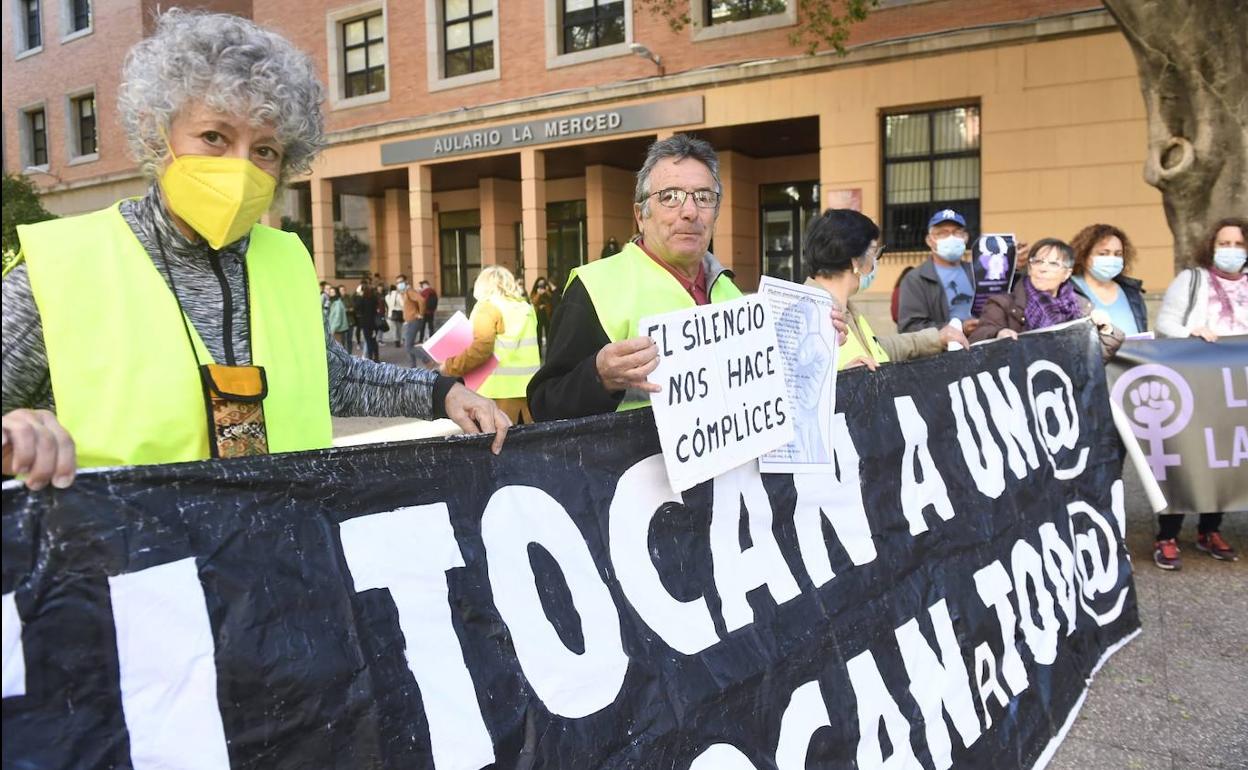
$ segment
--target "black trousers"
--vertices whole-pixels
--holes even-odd
[[[1158,524],[1159,528],[1156,540],[1167,540],[1176,538],[1180,532],[1184,518],[1183,514],[1158,515]],[[1222,513],[1201,513],[1199,517],[1198,530],[1199,534],[1207,534],[1219,530],[1223,515]]]

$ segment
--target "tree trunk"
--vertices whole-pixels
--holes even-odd
[[[1248,0],[1102,0],[1117,21],[1135,54],[1148,118],[1149,146],[1144,172],[1145,181],[1162,191],[1165,214],[1174,237],[1175,270],[1185,266],[1196,249],[1208,236],[1212,223],[1220,218],[1248,214]]]

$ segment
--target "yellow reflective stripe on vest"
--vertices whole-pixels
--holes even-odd
[[[636,243],[629,243],[616,255],[592,262],[571,271],[569,282],[578,277],[587,291],[599,321],[611,341],[616,342],[643,334],[638,325],[641,318],[697,306],[692,297],[668,271],[654,261]],[[735,299],[743,295],[727,275],[720,274],[710,288],[710,302],[715,303]],[[649,406],[648,393],[629,390],[616,411]]]
[[[494,346],[494,354],[499,363],[498,367],[487,377],[478,390],[479,395],[496,399],[525,397],[529,381],[540,367],[540,355],[537,340],[537,321],[534,309],[527,302],[503,297],[484,300],[480,304],[491,303],[500,313],[503,320],[503,333],[496,336]]]
[[[18,228],[35,302],[39,308],[58,418],[75,440],[80,467],[162,463],[207,459],[207,418],[195,359],[179,317],[178,306],[164,279],[115,206],[93,213]],[[311,261],[297,236],[257,225],[252,231],[247,260],[252,326],[252,362],[265,367],[269,390],[264,405],[270,450],[277,452],[327,447],[332,436],[328,402],[328,375],[317,283]],[[203,364],[213,362],[196,333],[191,330]]]

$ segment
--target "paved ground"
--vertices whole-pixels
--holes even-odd
[[[1248,770],[1248,556],[1235,563],[1217,562],[1194,548],[1195,517],[1188,517],[1180,539],[1185,564],[1180,572],[1165,572],[1152,565],[1152,545],[1155,523],[1134,473],[1127,467],[1128,546],[1136,569],[1136,585],[1143,632],[1117,653],[1098,672],[1080,714],[1049,766],[1053,770]],[[459,431],[450,421],[427,422],[365,418],[334,419],[335,445],[445,435]],[[1248,514],[1226,517],[1222,533],[1243,552],[1248,553]],[[405,362],[404,354],[389,341],[381,349],[383,360]]]

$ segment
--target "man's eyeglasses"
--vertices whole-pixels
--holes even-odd
[[[687,197],[692,196],[694,203],[697,208],[709,209],[717,207],[721,194],[713,190],[703,189],[688,191],[678,188],[668,188],[650,194],[646,197],[657,197],[659,203],[663,206],[669,208],[678,208],[684,205]]]

